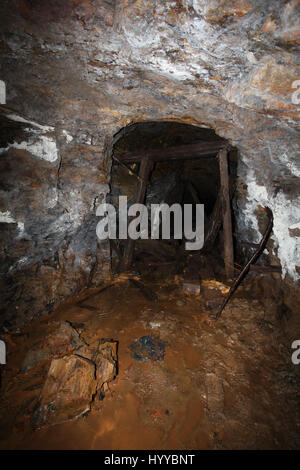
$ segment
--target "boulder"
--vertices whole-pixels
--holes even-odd
[[[35,427],[46,425],[61,423],[78,417],[89,411],[97,387],[97,383],[95,375],[95,365],[90,361],[82,357],[73,354],[59,359],[53,359],[50,366],[47,378],[42,391],[40,399],[40,405],[36,413],[35,420]]]
[[[109,340],[100,340],[98,350],[94,356],[94,360],[96,367],[97,393],[99,391],[99,398],[103,397],[108,388],[108,383],[112,381],[116,377],[117,373],[117,342]]]
[[[183,292],[187,294],[194,295],[199,295],[201,290],[200,283],[199,281],[185,281],[187,282],[183,282],[182,287]]]
[[[81,346],[84,346],[84,341],[80,337],[77,331],[67,322],[61,322],[56,326],[54,330],[43,339],[43,342],[39,343],[36,347],[28,352],[25,357],[21,367],[21,373],[27,373],[40,362],[54,357],[60,357],[66,353],[70,353]]]
[[[39,406],[33,418],[33,427],[40,427],[44,425],[56,424],[77,418],[82,415],[90,411],[96,393],[102,401],[108,388],[108,383],[116,377],[117,373],[117,341],[102,339],[96,342],[96,344],[89,346],[85,344],[79,347],[75,353],[60,358],[56,358],[52,360],[44,386],[40,397]]]

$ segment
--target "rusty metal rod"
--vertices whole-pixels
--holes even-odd
[[[216,319],[220,318],[222,312],[225,307],[235,291],[249,270],[251,265],[257,260],[263,251],[271,233],[273,226],[273,214],[270,208],[266,207],[264,209],[269,219],[267,227],[262,239],[257,249],[253,255],[244,267],[234,282],[222,304],[219,309],[215,317]]]

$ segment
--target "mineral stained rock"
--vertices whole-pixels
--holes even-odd
[[[182,284],[182,290],[187,294],[195,295],[199,295],[200,293],[201,288],[200,286],[200,282],[194,281],[187,281]]]
[[[48,359],[52,357],[58,357],[67,353],[70,353],[79,347],[84,345],[83,339],[81,340],[77,331],[67,322],[61,322],[52,332],[43,339],[42,343],[38,345],[38,347],[27,352],[21,367],[21,372],[26,373],[38,364],[40,361]]]
[[[8,328],[26,323],[49,311],[85,286],[92,277],[93,286],[107,278],[110,264],[108,244],[98,244],[95,229],[98,220],[94,211],[109,191],[111,156],[114,135],[130,124],[142,121],[173,121],[212,128],[239,150],[238,184],[236,194],[237,238],[254,244],[261,238],[257,206],[268,204],[274,214],[274,251],[268,257],[276,257],[282,267],[282,276],[298,282],[300,275],[296,262],[300,239],[292,232],[299,217],[298,179],[300,172],[298,152],[299,102],[299,67],[296,54],[299,41],[299,2],[279,0],[266,1],[246,0],[237,2],[193,0],[169,1],[138,0],[122,1],[57,1],[38,2],[2,0],[0,6],[1,54],[0,75],[7,88],[7,106],[1,106],[0,126],[6,130],[1,139],[1,234],[4,246],[1,262],[2,274],[8,279],[0,286],[5,310],[0,319]]]
[[[90,410],[94,399],[97,395],[101,399],[103,399],[108,389],[108,383],[112,381],[117,375],[117,342],[112,340],[100,339],[94,344],[90,346],[83,342],[78,335],[73,342],[73,348],[70,353],[58,358],[53,358],[51,362],[47,377],[40,396],[39,404],[33,418],[32,423],[35,428],[47,425],[55,424],[77,418]],[[50,353],[49,348],[45,351],[37,351],[35,358],[37,362],[42,353]],[[64,323],[58,331],[65,328]],[[32,354],[27,357],[31,358]]]
[[[222,413],[224,409],[224,396],[223,383],[221,378],[214,373],[208,373],[205,378],[205,382],[207,394],[207,401],[208,409],[213,413]]]
[[[166,343],[158,338],[148,335],[149,336],[144,336],[136,340],[131,344],[130,348],[133,354],[132,355],[133,359],[140,361],[145,361],[149,359],[153,361],[163,360],[165,355],[165,349]]]
[[[108,386],[107,384],[115,378],[117,374],[117,342],[105,340],[99,342],[98,350],[94,356],[94,360],[96,367],[97,393],[99,390],[99,396],[103,397]]]
[[[36,422],[36,426],[41,426],[45,424],[53,424],[75,418],[90,410],[90,405],[96,390],[95,365],[86,359],[75,355],[71,355],[58,359],[53,359],[51,363],[47,378],[41,394],[41,399]]]

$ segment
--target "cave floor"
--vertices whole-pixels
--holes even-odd
[[[141,292],[125,281],[90,298],[86,303],[95,309],[80,308],[77,304],[78,298],[64,304],[48,317],[37,321],[20,335],[11,336],[8,362],[3,378],[0,412],[0,449],[243,449],[278,449],[299,448],[299,422],[297,423],[297,390],[290,358],[291,354],[281,323],[266,321],[264,311],[259,302],[251,297],[241,288],[226,308],[221,319],[216,322],[210,319],[201,295],[195,296],[184,294],[177,281],[162,284],[153,282],[150,287],[157,292],[160,301],[152,302],[144,298]],[[43,382],[42,375],[38,369],[23,375],[18,372],[25,353],[30,347],[31,338],[46,331],[47,323],[56,320],[67,320],[77,327],[88,344],[96,338],[111,338],[118,341],[118,375],[110,385],[104,400],[95,399],[90,414],[72,421],[32,431],[30,425],[30,410],[38,398]],[[154,335],[167,342],[164,360],[139,362],[133,359],[130,344],[143,335]]]

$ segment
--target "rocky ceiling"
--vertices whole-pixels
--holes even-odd
[[[274,212],[273,255],[282,266],[283,276],[298,282],[300,200],[298,194],[300,170],[298,126],[299,120],[299,98],[296,92],[300,77],[298,48],[299,42],[299,1],[228,0],[164,0],[48,0],[2,0],[0,6],[1,52],[0,79],[6,83],[6,106],[1,110],[3,127],[10,129],[7,139],[1,143],[5,178],[0,200],[1,220],[6,242],[4,274],[13,273],[14,310],[18,298],[31,297],[32,308],[16,305],[27,317],[42,311],[46,303],[50,310],[58,302],[77,291],[92,280],[107,276],[105,258],[95,239],[95,207],[109,191],[112,138],[123,126],[139,121],[172,120],[211,128],[239,149],[238,188],[236,201],[237,229],[240,237],[257,243],[261,230],[257,209],[259,205],[269,205]],[[27,280],[29,268],[34,286],[29,294],[24,294],[24,275]],[[47,299],[43,305],[32,306],[43,294]]]

